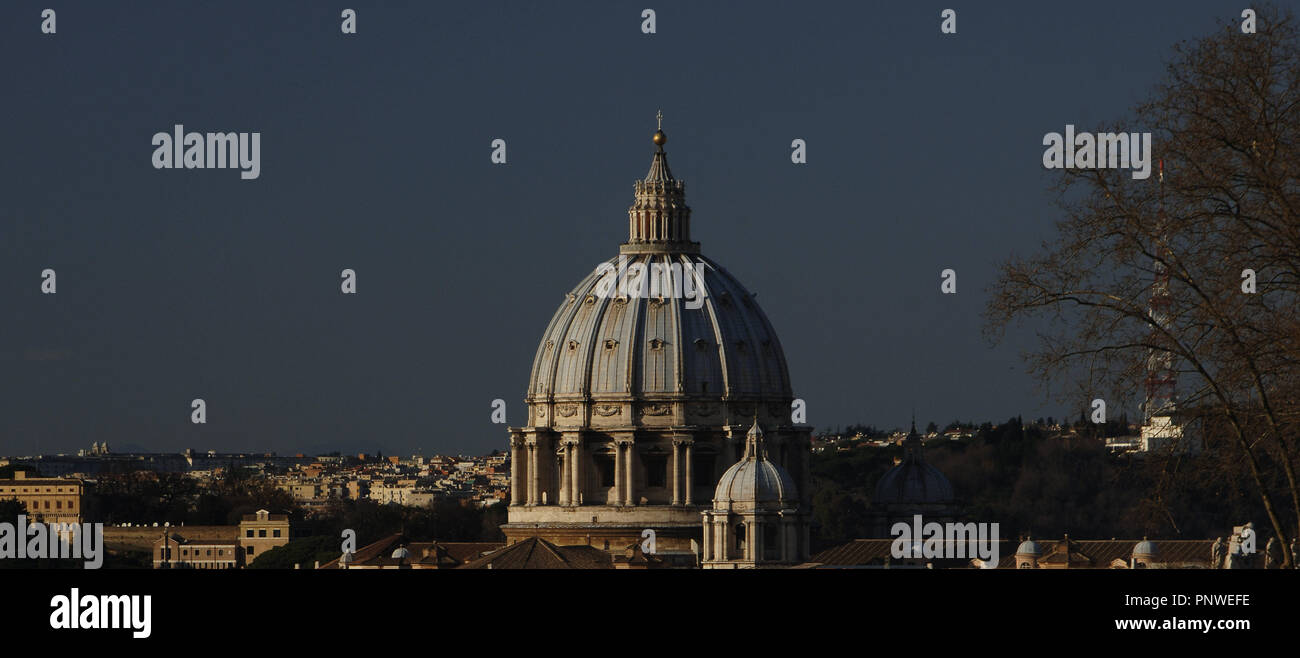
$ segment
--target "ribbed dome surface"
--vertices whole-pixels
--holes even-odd
[[[894,466],[882,476],[875,489],[874,504],[946,504],[954,502],[953,488],[947,478],[936,468],[921,460],[909,459]]]
[[[793,506],[797,500],[797,494],[792,480],[786,471],[775,464],[765,459],[745,459],[731,466],[720,479],[714,494],[714,504],[723,503],[778,503]]]
[[[711,398],[730,397],[787,400],[793,397],[785,358],[775,332],[754,298],[733,276],[706,257],[682,253],[627,254],[622,267],[631,272],[638,263],[649,273],[652,262],[666,268],[675,263],[680,268],[693,265],[702,276],[703,306],[680,294],[653,295],[617,294],[617,273],[598,267],[567,294],[553,317],[537,349],[528,390],[529,401],[562,398]],[[607,261],[612,268],[619,267],[620,257]]]
[[[756,420],[746,437],[746,449],[740,461],[730,467],[721,477],[715,490],[714,499],[715,508],[720,504],[742,503],[783,508],[793,505],[798,498],[795,486],[787,471],[767,459],[764,435]]]

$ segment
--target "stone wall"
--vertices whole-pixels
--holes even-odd
[[[106,527],[104,529],[104,543],[106,550],[151,552],[153,544],[161,538],[164,531],[163,527]],[[238,526],[174,526],[169,529],[171,534],[178,534],[188,539],[211,540],[238,540]]]

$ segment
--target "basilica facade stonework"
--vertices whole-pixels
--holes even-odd
[[[705,559],[706,511],[710,519],[708,558],[741,555],[746,567],[797,562],[808,556],[810,426],[791,423],[792,392],[787,365],[778,337],[751,292],[718,264],[700,254],[700,244],[690,240],[691,209],[685,203],[685,182],[672,177],[664,147],[668,137],[660,130],[654,134],[655,150],[648,175],[635,183],[635,202],[629,210],[629,237],[617,256],[586,277],[564,297],[538,345],[526,396],[527,424],[510,428],[511,487],[508,523],[502,527],[509,543],[536,536],[560,545],[588,545],[620,553],[653,532],[656,555],[670,565],[697,566]],[[733,466],[760,453],[746,451],[747,433],[762,427],[764,461],[787,475],[780,549],[757,555],[741,546],[729,547],[713,534],[715,489]],[[743,541],[746,531],[729,528],[727,536]],[[726,503],[751,509],[740,500]]]

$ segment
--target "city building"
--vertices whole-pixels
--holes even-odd
[[[178,532],[162,535],[155,543],[153,549],[153,568],[158,569],[234,569],[243,565],[239,543],[233,539],[188,539]]]
[[[51,523],[62,523],[77,524],[81,523],[82,499],[84,486],[82,481],[78,479],[32,477],[24,471],[15,471],[12,479],[0,480],[0,499],[15,499],[23,504],[30,520]]]
[[[290,525],[287,514],[272,514],[264,509],[250,515],[244,515],[238,527],[238,544],[247,563],[251,563],[259,555],[269,550],[287,544],[290,539]]]

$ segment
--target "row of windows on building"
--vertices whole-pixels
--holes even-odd
[[[58,500],[53,501],[47,500],[42,501],[37,500],[24,501],[25,506],[31,511],[40,509],[49,510],[53,509],[58,510],[64,509],[64,500]],[[67,509],[71,510],[75,509],[75,500],[67,500]],[[51,505],[52,501],[54,505],[52,509]]]
[[[196,558],[204,555],[203,551],[206,551],[206,557],[213,557],[213,549],[193,549],[181,548],[180,553],[182,558],[192,557]],[[169,547],[162,549],[162,559],[167,560],[173,559],[173,550]],[[216,549],[218,558],[226,555],[226,549]],[[230,549],[232,559],[236,549]]]

